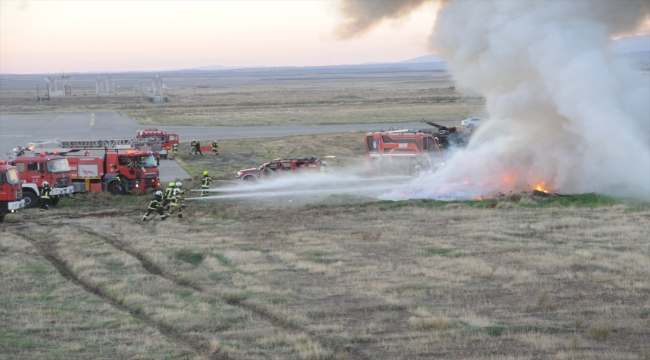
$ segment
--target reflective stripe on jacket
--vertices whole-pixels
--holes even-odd
[[[171,200],[173,193],[173,188],[171,187],[169,187],[165,190],[164,199],[169,200]]]
[[[49,196],[52,189],[50,186],[43,186],[43,189],[42,187],[40,198],[50,198],[50,196]]]
[[[153,210],[157,210],[161,205],[158,199],[152,199],[148,207],[149,209]]]

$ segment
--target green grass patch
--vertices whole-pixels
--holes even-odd
[[[197,266],[203,261],[205,255],[201,253],[192,251],[188,249],[182,249],[174,253],[173,257],[178,259],[184,262]]]
[[[183,298],[187,298],[193,295],[193,292],[190,290],[181,290],[177,293],[179,297]]]
[[[122,269],[124,266],[124,262],[112,259],[108,259],[106,260],[100,259],[100,261],[106,269],[110,270],[111,271],[116,271]]]
[[[519,325],[513,324],[508,324],[480,327],[472,326],[462,320],[457,322],[468,331],[485,333],[491,336],[498,337],[506,333],[540,332],[545,333],[562,333],[570,330],[558,327],[548,326]]]
[[[235,305],[240,303],[246,300],[254,295],[254,293],[249,291],[245,291],[243,292],[231,293],[226,295],[226,302],[231,305]]]
[[[439,289],[439,287],[434,285],[414,284],[405,284],[394,289],[393,291],[399,294],[401,294],[405,292],[416,291],[424,291],[428,294],[431,294],[434,290]]]
[[[315,251],[311,253],[308,256],[307,260],[312,262],[326,264],[336,262],[336,260],[327,258],[324,257],[324,253],[321,251]]]
[[[214,253],[211,253],[210,255],[218,260],[219,260],[220,263],[225,266],[231,266],[231,261],[222,255]]]
[[[453,257],[458,257],[462,255],[456,250],[458,249],[450,248],[439,248],[435,247],[437,248],[427,248],[426,251],[428,255],[436,256]]]
[[[25,268],[26,268],[27,271],[37,274],[43,274],[47,273],[49,269],[48,268],[47,266],[39,264],[27,264]]]

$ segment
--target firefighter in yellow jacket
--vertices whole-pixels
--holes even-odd
[[[176,182],[176,187],[174,191],[176,195],[177,206],[178,212],[178,217],[182,219],[182,213],[186,206],[184,200],[183,195],[187,193],[187,190],[182,188],[182,182],[178,181],[180,182]]]
[[[150,214],[156,212],[161,215],[161,220],[165,220],[168,215],[165,215],[163,210],[162,203],[163,192],[159,190],[155,192],[155,198],[150,201],[146,214],[143,216],[142,221],[147,221]]]
[[[212,155],[219,155],[218,150],[218,144],[217,140],[214,140],[212,143]]]
[[[42,188],[40,192],[40,211],[49,210],[50,200],[50,193],[52,189],[52,188],[47,181],[43,181],[42,186]]]
[[[203,177],[201,181],[201,186],[202,190],[206,190],[209,189],[211,184],[213,180],[210,176],[209,178],[209,173],[207,170],[203,172]],[[202,191],[201,193],[201,197],[203,197],[209,195],[209,191]]]

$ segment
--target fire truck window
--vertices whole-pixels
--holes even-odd
[[[28,165],[28,171],[31,172],[39,172],[40,163],[33,162],[29,162]]]
[[[376,144],[374,140],[374,137],[370,136],[368,136],[367,139],[367,146],[369,151],[376,151]]]
[[[25,172],[25,163],[16,163],[16,166],[19,172]]]
[[[0,173],[0,186],[4,185],[5,183],[5,175],[4,173]]]
[[[384,135],[383,137],[382,135],[382,141],[383,139],[384,143],[397,143],[389,137]]]
[[[119,164],[123,166],[127,166],[131,167],[133,166],[133,162],[131,158],[130,157],[122,156],[120,157],[119,158]]]
[[[428,138],[429,149],[433,150],[431,151],[435,150],[435,143],[433,138]]]

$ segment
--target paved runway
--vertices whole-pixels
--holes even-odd
[[[0,158],[7,158],[15,146],[38,140],[49,140],[54,139],[67,140],[126,139],[135,138],[136,130],[146,128],[118,112],[103,113],[57,114],[0,114]],[[365,132],[374,130],[394,128],[428,128],[428,125],[420,123],[382,123],[380,124],[352,124],[308,126],[266,126],[220,127],[171,126],[163,126],[157,127],[179,135],[181,141],[187,141],[194,138],[202,140],[217,140],[321,134],[348,132],[353,131]],[[168,181],[177,178],[183,171],[174,161],[160,160],[166,164],[161,167],[161,181]],[[448,122],[444,125],[453,125]]]

